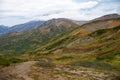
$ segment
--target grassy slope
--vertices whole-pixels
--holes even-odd
[[[57,48],[64,47],[64,46],[70,44],[68,43],[74,42],[74,41],[83,37],[88,34],[97,30],[103,29],[107,29],[111,27],[112,26],[110,25],[114,25],[112,27],[116,27],[116,26],[120,25],[120,19],[119,18],[117,19],[103,20],[90,22],[82,25],[82,26],[79,27],[74,30],[67,32],[66,33],[51,39],[42,46],[38,47],[36,50],[36,52],[44,53],[42,52],[46,50],[45,49],[48,51],[49,50],[53,50]],[[115,25],[115,22],[119,22],[117,23]]]
[[[91,33],[88,32],[87,34],[84,30],[85,29],[77,29],[73,31],[70,32],[72,33],[66,33],[65,35],[61,35],[61,37],[57,38],[54,39],[50,41],[45,45],[37,49],[36,48],[36,52],[39,54],[37,55],[46,54],[46,57],[51,58],[55,64],[67,64],[88,67],[100,69],[105,69],[112,70],[110,69],[116,70],[120,69],[120,45],[119,47],[120,43],[120,26],[118,26],[113,28],[107,29],[102,29],[95,31]],[[54,41],[54,42],[51,41],[55,40]]]
[[[27,51],[29,52],[33,50],[33,49],[39,45],[40,45],[47,41],[53,37],[57,36],[67,31],[68,30],[64,27],[58,28],[60,29],[55,29],[51,27],[49,32],[45,33],[45,34],[40,31],[39,29],[33,30],[27,32],[21,33],[12,33],[4,36],[0,38],[0,46],[1,44],[0,48],[0,52],[3,53],[23,53]]]
[[[111,28],[111,26],[112,24],[112,27],[116,27],[116,25],[120,25],[120,23],[113,24],[118,21],[119,23],[120,19],[111,19],[109,20],[97,21],[88,23],[79,27],[74,30],[67,32],[64,34],[56,36],[55,35],[56,34],[60,31],[61,32],[59,33],[64,32],[65,29],[61,28],[61,30],[58,30],[52,31],[52,34],[54,35],[49,34],[44,34],[46,35],[40,34],[39,30],[37,30],[33,32],[26,32],[31,34],[24,35],[27,33],[25,33],[21,34],[15,37],[13,33],[13,37],[4,36],[3,38],[0,38],[1,39],[1,43],[0,44],[2,45],[0,49],[1,49],[1,53],[5,53],[4,55],[10,54],[10,56],[14,56],[11,54],[16,53],[23,53],[25,50],[25,53],[29,53],[29,55],[24,55],[24,54],[17,59],[25,57],[24,59],[26,59],[26,57],[37,59],[40,59],[40,57],[45,58],[43,57],[52,59],[54,64],[63,64],[78,65],[87,67],[102,68],[108,69],[109,67],[110,66],[111,66],[110,69],[114,69],[119,68],[119,57],[119,44],[120,42],[119,41],[120,37],[118,36],[119,34],[119,26],[116,28]],[[40,47],[37,45],[42,42],[41,41],[41,36],[45,38],[42,38],[45,43],[42,43]],[[54,37],[53,38],[49,40],[50,37]],[[6,60],[7,60],[9,61],[10,60],[6,58]],[[38,47],[36,50],[35,48],[38,46]],[[13,55],[18,55],[16,54],[15,54]],[[4,51],[7,50],[9,51]]]
[[[18,58],[22,59],[20,58],[24,59],[23,58],[26,60],[27,59],[31,59],[29,58],[33,59],[34,57],[34,55],[31,55],[33,51],[36,47],[41,45],[48,41],[50,39],[59,35],[68,31],[69,30],[71,30],[78,26],[77,24],[73,23],[72,24],[70,20],[69,24],[66,19],[66,23],[62,24],[64,25],[59,24],[61,25],[56,25],[58,24],[54,22],[54,24],[50,22],[50,23],[44,25],[46,26],[40,27],[40,28],[28,31],[21,33],[23,32],[19,33],[15,32],[4,35],[6,36],[1,36],[0,39],[0,64],[4,64],[3,63],[7,64],[11,63],[10,59],[13,58],[20,59]],[[58,21],[59,23],[62,21]],[[70,25],[67,25],[68,24]],[[67,28],[68,27],[70,28]],[[43,29],[44,28],[46,29]]]

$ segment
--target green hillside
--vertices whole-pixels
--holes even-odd
[[[40,56],[42,55],[46,55],[44,56],[53,60],[53,63],[58,64],[64,64],[78,66],[88,67],[100,69],[110,69],[108,70],[114,69],[112,70],[118,69],[116,70],[120,69],[120,35],[120,26],[116,26],[116,25],[120,25],[120,23],[116,24],[113,23],[118,20],[120,19],[115,20],[113,19],[114,20],[99,21],[85,24],[76,29],[61,35],[52,39],[42,46],[39,47],[33,52]],[[108,21],[113,21],[111,24],[115,24],[110,27],[108,27],[112,25],[107,25],[105,27],[99,27],[95,25],[101,24],[100,26],[104,23],[105,26],[105,23],[110,22]]]
[[[71,45],[72,46],[76,45],[75,46],[79,43],[79,41],[80,39],[85,37],[87,35],[92,33],[93,32],[98,31],[96,30],[108,29],[113,28],[120,25],[120,19],[118,18],[115,19],[103,20],[98,21],[100,20],[96,21],[89,22],[85,24],[84,24],[81,26],[80,26],[77,28],[71,31],[69,31],[59,36],[55,37],[51,39],[45,44],[42,46],[38,47],[35,51],[40,53],[44,53],[42,52],[46,50],[48,51],[48,50],[52,51],[50,50],[55,50],[56,48],[67,47]],[[82,40],[81,44],[83,44],[86,42],[84,41],[88,41],[88,42],[92,40],[90,38],[89,40]],[[112,23],[109,23],[110,22]]]
[[[14,60],[13,62],[9,61],[12,59],[16,59],[16,62],[19,62],[29,60],[39,60],[44,58],[47,59],[51,59],[54,65],[58,65],[62,64],[76,66],[80,66],[93,68],[100,69],[105,69],[112,70],[110,69],[116,70],[120,69],[120,49],[119,51],[120,45],[120,18],[113,18],[109,19],[101,20],[90,21],[76,28],[78,25],[69,21],[63,20],[61,24],[61,19],[56,21],[57,20],[50,21],[45,24],[44,27],[22,33],[16,33],[16,32],[8,34],[4,36],[0,37],[0,53],[2,57],[1,58],[1,64],[3,64],[2,61],[5,61],[10,64],[10,63],[14,63]],[[60,24],[59,25],[59,26],[56,25]],[[68,25],[70,24],[71,26]],[[3,58],[4,55],[4,60]]]
[[[21,53],[30,52],[32,51],[37,47],[48,41],[50,39],[59,35],[75,28],[79,26],[78,25],[70,20],[66,19],[54,19],[56,20],[51,20],[47,21],[44,25],[41,26],[36,29],[31,30],[24,32],[13,32],[0,37],[0,53],[15,53],[13,54]]]
[[[53,60],[53,63],[58,64],[64,64],[77,66],[81,66],[94,68],[101,69],[110,69],[108,70],[115,69],[113,70],[118,69],[116,70],[120,69],[120,35],[120,26],[118,26],[113,28],[107,29],[102,29],[95,31],[91,33],[85,34],[81,38],[77,39],[75,39],[77,35],[71,38],[63,38],[59,40],[57,40],[52,43],[47,43],[47,47],[46,45],[41,51],[35,51],[39,54],[37,55],[45,54],[47,58],[49,58]]]

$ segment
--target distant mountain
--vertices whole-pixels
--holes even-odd
[[[87,23],[89,21],[74,21],[76,24],[81,25]]]
[[[41,26],[45,21],[32,21],[25,23],[16,25],[14,26],[9,27],[9,28],[5,26],[2,26],[1,24],[0,28],[1,26],[0,35],[4,35],[8,33],[15,32],[24,32],[30,30],[35,29]]]
[[[2,25],[0,25],[0,35],[4,34],[5,33],[9,30],[9,27]]]
[[[3,26],[1,24],[1,28],[0,35],[1,35],[14,32],[24,32],[29,30],[36,29],[40,27],[44,27],[43,30],[41,28],[41,32],[42,31],[47,31],[47,29],[45,29],[51,25],[52,27],[53,25],[55,29],[55,27],[59,28],[59,26],[65,26],[67,29],[67,27],[70,28],[73,26],[78,25],[76,26],[81,25],[85,23],[84,21],[76,21],[68,19],[62,18],[58,18],[60,19],[53,19],[46,21],[32,21],[25,23],[16,25],[8,28],[9,27]],[[69,22],[75,23],[71,25],[70,24],[69,26]]]
[[[42,24],[40,29],[42,33],[43,32],[50,32],[50,30],[55,30],[55,31],[63,29],[64,30],[70,30],[71,29],[79,26],[77,23],[72,20],[64,18],[60,18],[56,19],[53,19],[46,21],[43,25]]]
[[[0,51],[4,51],[4,50],[9,52],[9,50],[14,52],[15,50],[16,54],[18,52],[22,53],[20,52],[24,53],[22,52],[28,50],[30,51],[37,47],[38,46],[43,44],[49,40],[50,39],[55,37],[68,31],[72,30],[80,25],[76,24],[73,20],[71,20],[63,18],[59,18],[57,19],[53,19],[49,20],[42,24],[43,25],[37,26],[37,28],[36,29],[32,29],[24,32],[22,32],[17,29],[14,30],[18,30],[17,32],[13,32],[5,35],[1,37],[0,38],[0,43],[1,41],[0,46],[1,44],[0,49]],[[15,27],[12,27],[12,31],[13,29]],[[17,28],[19,28],[18,25]]]
[[[31,21],[26,23],[13,26],[10,28],[9,32],[22,32],[30,30],[35,29],[42,25],[45,21]]]

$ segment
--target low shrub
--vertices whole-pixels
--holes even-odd
[[[76,66],[80,66],[87,67],[91,68],[100,69],[108,70],[117,69],[117,68],[111,65],[106,63],[102,63],[94,61],[95,62],[83,61],[77,61],[79,62],[74,62],[69,65]]]
[[[39,60],[39,61],[38,65],[42,67],[52,67],[53,66],[52,61],[51,59],[43,59]]]
[[[25,61],[17,58],[12,57],[8,58],[9,57],[0,56],[0,65],[7,66],[8,66],[13,63],[19,63]]]
[[[62,56],[62,57],[55,59],[58,60],[64,60],[69,59],[73,59],[73,57],[69,56]]]
[[[116,51],[118,50],[111,52],[104,54],[100,56],[96,56],[98,57],[95,59],[100,60],[109,59],[109,60],[113,59],[116,55],[120,55],[120,51]]]

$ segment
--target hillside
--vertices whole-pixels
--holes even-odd
[[[110,29],[120,25],[120,18],[111,18],[108,20],[109,19],[97,20],[93,21],[93,20],[86,23],[80,26],[74,30],[71,31],[61,35],[57,37],[50,40],[49,42],[51,46],[52,45],[52,41],[55,41],[53,43],[61,41],[62,42],[61,40],[65,40],[64,41],[63,43],[59,43],[61,44],[59,45],[54,46],[54,48],[61,45],[62,46],[63,44],[63,46],[72,43],[70,42],[74,42],[74,40],[76,40],[86,35],[98,30],[105,29]],[[44,45],[44,46],[48,46],[49,44],[48,44]],[[42,47],[41,46],[38,50],[42,48],[43,46]]]
[[[0,52],[3,53],[24,53],[26,50],[26,52],[29,51],[29,52],[36,48],[38,46],[39,46],[45,42],[46,42],[50,39],[61,34],[66,32],[67,31],[71,30],[79,26],[79,25],[75,23],[71,20],[67,19],[62,19],[63,18],[59,19],[54,19],[47,21],[43,24],[37,28],[35,29],[24,32],[13,32],[5,35],[1,37],[0,38]]]
[[[37,55],[47,55],[47,57],[53,60],[55,64],[67,64],[76,66],[91,67],[89,68],[104,69],[112,70],[118,69],[120,70],[119,60],[120,56],[120,49],[119,51],[120,45],[120,36],[119,38],[120,32],[120,19],[118,18],[111,19],[113,18],[109,19],[108,21],[108,19],[98,20],[94,21],[84,24],[81,26],[72,31],[68,32],[50,40],[44,45],[37,48],[34,52],[35,53],[37,53]]]
[[[42,55],[43,54],[47,55],[47,57],[53,60],[55,64],[68,64],[72,65],[77,66],[89,67],[99,69],[104,69],[111,70],[118,69],[120,70],[119,60],[120,56],[120,49],[119,51],[120,45],[120,36],[119,38],[120,32],[120,26],[116,26],[118,27],[108,29],[104,29],[98,30],[94,32],[82,35],[81,34],[81,38],[77,38],[75,37],[79,35],[74,35],[70,37],[69,35],[69,38],[64,36],[65,38],[54,39],[54,42],[48,42],[40,51],[40,48],[39,48],[34,52],[37,52],[38,55]]]

